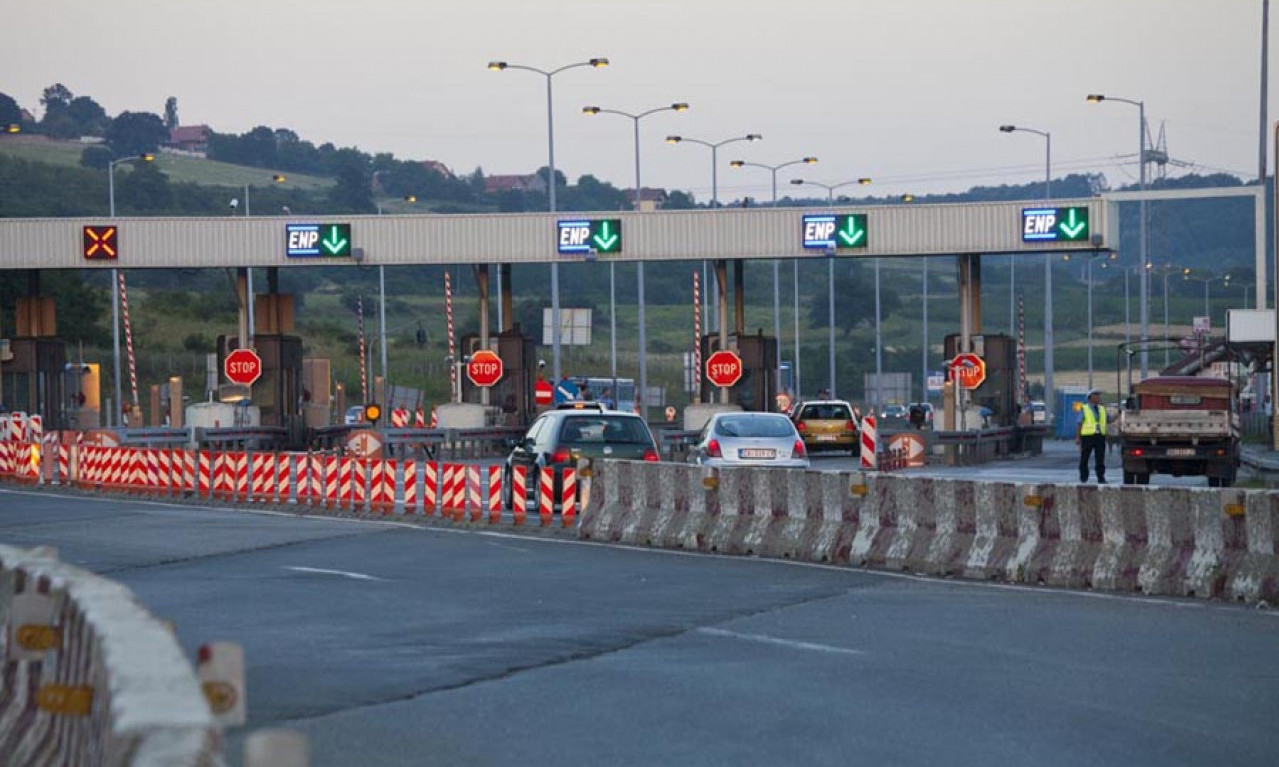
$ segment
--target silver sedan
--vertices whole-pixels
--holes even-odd
[[[809,468],[810,464],[803,442],[790,419],[778,413],[742,412],[716,413],[703,428],[690,454],[690,460],[700,465],[713,467],[736,466],[790,468]]]

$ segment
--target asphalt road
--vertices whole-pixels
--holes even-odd
[[[850,765],[1260,765],[1279,761],[1279,613],[1236,606],[964,583],[777,562],[610,547],[563,540],[108,500],[0,490],[0,541],[16,545],[54,544],[64,559],[108,575],[130,586],[156,615],[174,620],[188,650],[211,640],[236,640],[247,648],[249,728],[294,727],[310,736],[314,765]],[[230,737],[229,762],[238,764],[243,732]]]

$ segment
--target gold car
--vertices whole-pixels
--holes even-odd
[[[796,427],[810,453],[821,450],[857,450],[858,442],[857,428],[852,408],[848,402],[836,400],[822,400],[802,403],[799,407],[795,419]]]

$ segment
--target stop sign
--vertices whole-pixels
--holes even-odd
[[[493,386],[503,377],[503,363],[500,357],[494,352],[490,350],[481,350],[473,354],[467,365],[467,375],[474,385],[487,388]]]
[[[259,379],[262,373],[262,361],[258,354],[252,349],[236,349],[226,356],[224,363],[224,373],[227,379],[233,383],[243,385],[251,385]]]
[[[950,367],[953,378],[962,389],[972,390],[978,388],[986,379],[986,365],[983,359],[976,354],[964,353],[956,356],[950,363]]]
[[[717,387],[730,387],[736,384],[742,376],[742,361],[736,353],[728,350],[719,350],[710,355],[706,362],[706,374],[709,381]]]

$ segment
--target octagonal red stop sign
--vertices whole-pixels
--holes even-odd
[[[259,379],[262,373],[262,361],[258,354],[251,349],[236,349],[226,356],[224,363],[224,373],[227,379],[233,383],[243,385],[251,385]]]
[[[477,387],[490,387],[496,384],[502,377],[504,371],[502,359],[494,352],[490,350],[480,350],[471,356],[466,368],[468,377]]]
[[[740,357],[734,352],[727,350],[719,350],[710,355],[706,362],[706,374],[709,381],[717,387],[730,387],[736,384],[742,376],[743,369]]]

